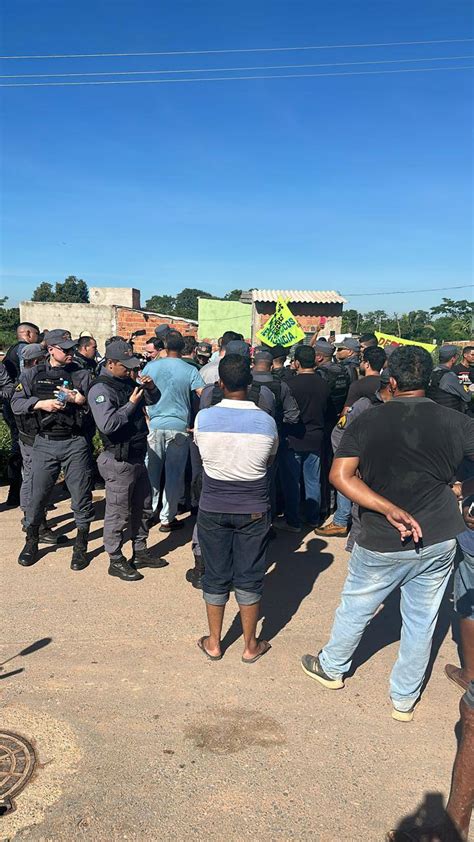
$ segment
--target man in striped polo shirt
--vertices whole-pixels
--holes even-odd
[[[275,421],[248,399],[247,390],[252,380],[249,361],[236,354],[226,354],[219,364],[219,381],[224,397],[220,404],[199,411],[194,424],[194,440],[199,449],[203,465],[203,480],[198,517],[198,533],[204,565],[203,592],[209,625],[209,635],[198,640],[198,646],[210,660],[221,659],[221,635],[224,613],[230,590],[234,590],[241,617],[244,640],[243,663],[253,663],[269,650],[270,643],[256,640],[256,630],[266,568],[266,556],[271,519],[267,477],[267,470],[278,450],[278,435]]]

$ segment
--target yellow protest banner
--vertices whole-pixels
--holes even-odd
[[[277,345],[281,345],[285,347],[293,345],[305,338],[305,334],[292,314],[288,306],[280,296],[277,300],[275,312],[260,331],[257,334],[258,340],[264,344],[273,347]]]
[[[390,335],[375,331],[375,336],[377,337],[378,343],[382,347],[393,344],[402,345],[412,345],[424,348],[428,353],[433,353],[437,346],[434,344],[405,339],[396,336]]]

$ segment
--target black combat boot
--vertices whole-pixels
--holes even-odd
[[[89,563],[87,556],[87,548],[89,532],[89,526],[84,527],[79,527],[77,533],[73,549],[73,553],[70,568],[75,571],[79,571],[85,569]]]
[[[135,581],[142,580],[144,576],[122,555],[116,559],[111,557],[108,571],[109,575],[117,577],[125,581]]]
[[[191,583],[194,588],[202,590],[202,579],[205,569],[203,561],[201,556],[195,554],[195,564],[194,568],[190,568],[186,573],[186,580]]]
[[[9,489],[6,501],[6,505],[13,508],[20,506],[20,491],[22,483],[21,467],[22,463],[21,457],[19,454],[15,454],[9,458],[8,469]]]
[[[59,545],[67,543],[67,536],[58,533],[53,531],[48,525],[45,517],[39,527],[39,543],[42,543],[52,545]]]
[[[27,526],[26,535],[27,535],[25,544],[18,558],[18,563],[22,566],[31,566],[36,562],[38,553],[39,533],[39,526]]]
[[[143,548],[134,550],[132,562],[135,569],[145,568],[143,567],[152,568],[162,568],[168,566],[169,564],[165,559],[156,556],[154,550],[155,549]]]

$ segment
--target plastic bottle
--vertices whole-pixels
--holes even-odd
[[[64,405],[66,405],[68,399],[68,395],[66,391],[65,390],[69,388],[69,380],[68,382],[67,380],[63,382],[63,386],[61,387],[57,393],[56,398],[58,401]]]

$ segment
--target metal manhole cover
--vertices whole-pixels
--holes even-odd
[[[24,789],[34,770],[36,763],[35,751],[29,742],[21,735],[5,731],[0,731],[0,815],[13,811],[16,806],[13,799]]]

